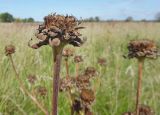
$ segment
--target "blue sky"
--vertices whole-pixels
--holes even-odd
[[[124,19],[129,16],[131,16],[135,19],[154,19],[156,13],[160,11],[160,0],[0,0],[0,13],[4,12],[8,12],[12,14],[16,17],[25,18],[29,17],[33,17],[35,20],[42,21],[44,16],[50,14],[48,13],[56,12],[62,14],[71,14],[77,17],[78,18],[82,17],[83,19],[86,18],[93,16],[98,16],[102,19]]]

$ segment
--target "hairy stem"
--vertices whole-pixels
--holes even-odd
[[[16,68],[12,58],[12,55],[9,55],[9,58],[12,64],[13,69],[16,75],[16,79],[18,80],[20,87],[31,99],[37,106],[40,110],[41,108],[41,110],[45,115],[49,115],[47,109],[45,109],[42,105],[37,99],[37,98],[32,95],[25,87],[25,86],[19,76],[18,71],[17,73]]]
[[[62,57],[62,53],[63,47],[53,47],[53,60],[54,64],[53,71],[53,88],[52,103],[52,115],[57,115],[57,111],[58,113],[57,109],[58,103],[58,99],[59,85],[60,71],[61,61]]]
[[[139,59],[138,62],[139,63],[138,68],[138,82],[137,91],[136,104],[136,115],[139,115],[139,108],[140,102],[141,92],[142,82],[142,78],[143,70],[142,72],[143,68],[143,65],[144,59]]]

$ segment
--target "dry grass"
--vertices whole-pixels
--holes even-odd
[[[102,82],[101,87],[98,91],[97,95],[97,99],[93,107],[93,111],[98,115],[119,115],[124,112],[130,110],[132,111],[135,107],[136,86],[137,80],[137,64],[136,60],[126,60],[121,56],[127,52],[127,46],[128,42],[132,39],[136,39],[147,38],[157,41],[158,45],[160,45],[159,39],[160,37],[160,23],[110,23],[86,23],[83,25],[87,28],[81,32],[88,38],[86,43],[80,48],[76,48],[76,54],[81,54],[84,58],[84,62],[80,66],[80,70],[84,69],[81,67],[86,67],[91,65],[97,67],[98,70],[101,71],[101,76]],[[52,65],[51,58],[52,60],[51,49],[49,46],[44,47],[35,51],[27,46],[27,42],[28,42],[30,38],[35,38],[34,35],[35,28],[37,28],[37,24],[0,24],[0,113],[4,113],[4,115],[42,115],[41,111],[38,111],[36,107],[18,88],[18,83],[15,78],[14,73],[12,69],[8,59],[4,53],[4,46],[13,43],[16,47],[16,53],[12,56],[15,62],[21,77],[29,90],[31,88],[27,80],[27,75],[32,74],[36,74],[38,78],[37,86],[42,85],[47,87],[48,91],[48,96],[44,98],[39,97],[45,104],[50,111],[51,107],[51,95],[52,77],[51,69]],[[143,104],[146,104],[152,107],[155,111],[157,115],[160,113],[159,106],[160,108],[160,95],[159,91],[160,83],[160,74],[159,70],[160,66],[160,59],[155,61],[151,60],[145,62],[144,75],[142,93],[143,91],[142,100]],[[61,93],[59,99],[59,115],[69,115],[70,108],[69,107],[69,102],[65,99],[67,99],[66,93]],[[105,57],[108,63],[107,68],[102,68],[97,65],[97,57]],[[62,65],[62,72],[61,76],[65,78],[65,63],[63,60]],[[72,61],[71,62],[70,74],[74,74],[74,65]]]

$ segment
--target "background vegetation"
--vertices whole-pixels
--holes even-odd
[[[82,31],[83,35],[88,38],[86,43],[80,48],[75,48],[76,54],[83,55],[84,61],[79,68],[83,71],[85,67],[90,66],[96,67],[98,71],[102,71],[100,76],[102,81],[100,89],[97,89],[96,100],[93,106],[93,111],[98,115],[121,115],[122,112],[134,110],[135,106],[135,102],[137,77],[137,61],[133,59],[133,60],[124,59],[122,55],[127,53],[127,46],[128,42],[132,39],[148,38],[157,41],[157,44],[160,45],[159,38],[160,40],[160,23],[152,23],[140,22],[142,23],[129,22],[123,23],[125,22],[111,22],[105,23],[99,22],[101,23],[83,23],[86,29]],[[8,59],[4,53],[4,49],[5,45],[12,44],[16,45],[16,53],[12,56],[15,62],[19,73],[28,89],[32,89],[27,80],[27,76],[30,74],[34,74],[38,77],[38,81],[36,82],[36,86],[42,85],[48,88],[48,94],[45,98],[39,97],[45,104],[50,111],[51,107],[51,92],[52,76],[51,69],[52,65],[51,60],[52,60],[51,49],[49,46],[44,47],[37,50],[33,50],[27,46],[27,42],[32,38],[36,40],[34,33],[38,25],[33,23],[34,24],[5,23],[7,24],[1,23],[0,26],[0,91],[0,113],[3,113],[3,115],[42,115],[42,114],[25,94],[19,88],[18,82],[16,81],[15,76],[10,63]],[[159,115],[160,111],[159,106],[160,108],[160,94],[159,90],[160,84],[160,70],[159,72],[160,64],[160,59],[155,60],[151,60],[145,61],[144,75],[143,84],[142,103],[151,106],[155,111],[157,115]],[[60,93],[59,102],[59,115],[69,115],[70,112],[69,103],[67,99],[67,95],[64,93]],[[97,58],[104,57],[107,59],[107,67],[101,68],[97,63]],[[74,74],[74,66],[73,59],[70,59],[70,73]],[[62,62],[62,68],[61,77],[65,76],[64,62]]]

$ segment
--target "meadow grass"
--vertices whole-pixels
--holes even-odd
[[[144,22],[138,23],[127,22],[129,23],[116,22],[118,23],[112,22],[108,23],[86,23],[82,24],[87,28],[82,31],[83,35],[87,37],[86,43],[80,48],[75,48],[75,54],[82,55],[85,61],[80,65],[80,71],[82,72],[88,66],[92,66],[96,67],[99,72],[100,70],[101,85],[96,94],[96,100],[93,105],[93,110],[96,115],[120,115],[124,112],[129,111],[133,111],[135,107],[137,76],[137,71],[138,64],[136,59],[130,60],[123,58],[123,54],[127,54],[127,46],[128,42],[132,39],[140,39],[145,38],[152,39],[156,41],[159,46],[160,44],[159,40],[160,38],[160,23],[150,23]],[[42,100],[47,108],[51,111],[52,77],[52,51],[49,46],[45,46],[42,48],[35,50],[32,49],[27,46],[27,42],[32,38],[36,40],[34,33],[38,25],[36,24],[20,24],[16,23],[6,24],[1,23],[0,26],[0,113],[3,113],[3,115],[42,115],[41,111],[37,109],[37,108],[27,96],[23,92],[19,87],[18,82],[16,81],[14,72],[11,67],[11,64],[9,60],[5,55],[4,51],[4,47],[9,44],[12,44],[16,46],[16,53],[12,55],[15,62],[19,73],[27,88],[31,90],[31,87],[27,80],[27,76],[30,74],[34,74],[39,78],[35,85],[37,86],[41,85],[47,87],[48,91],[48,95],[43,98],[38,96],[38,99]],[[160,59],[155,60],[151,60],[145,61],[144,67],[144,72],[142,94],[142,104],[148,105],[152,107],[156,113],[155,115],[160,115],[160,94],[159,90],[160,84],[160,70],[159,72],[160,64]],[[66,93],[60,93],[59,100],[59,115],[70,115],[70,108]],[[102,57],[107,58],[107,66],[102,68],[97,63],[97,58]],[[71,75],[75,76],[75,65],[73,62],[73,58],[69,59],[70,65],[70,71]],[[64,61],[62,61],[61,72],[61,77],[65,77],[65,68]]]

